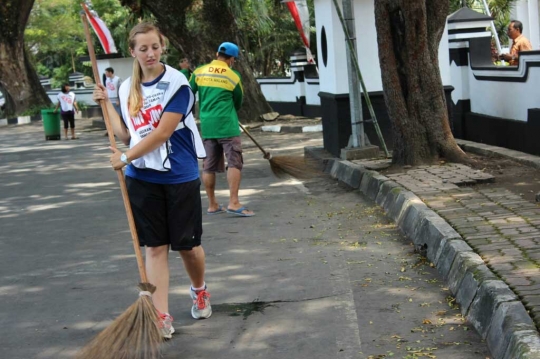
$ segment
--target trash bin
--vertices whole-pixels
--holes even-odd
[[[61,138],[60,113],[55,113],[53,109],[42,109],[41,112],[44,129],[45,135],[45,140],[60,140]]]

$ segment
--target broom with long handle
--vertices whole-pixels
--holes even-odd
[[[151,296],[155,291],[156,287],[148,282],[143,259],[129,200],[123,170],[116,170],[130,229],[137,261],[141,282],[138,287],[140,291],[137,301],[133,304],[110,325],[99,334],[77,354],[77,359],[157,359],[160,355],[160,345],[162,338],[158,326],[158,313],[151,300]],[[83,12],[81,16],[83,24],[94,76],[96,84],[100,84],[96,58],[86,16]],[[104,118],[111,147],[116,148],[115,138],[109,118],[106,104],[102,100],[100,103]]]
[[[261,146],[243,125],[240,122],[239,125],[243,131],[261,151],[270,164],[272,172],[278,177],[282,177],[287,174],[297,178],[307,179],[322,175],[321,171],[317,167],[318,163],[314,160],[310,161],[301,156],[273,156]]]

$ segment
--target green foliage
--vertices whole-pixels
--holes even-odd
[[[83,101],[79,102],[78,100],[77,103],[77,104],[80,111],[86,110],[86,109],[91,106],[90,105]]]
[[[450,13],[452,13],[460,9],[463,5],[463,0],[450,0]],[[472,8],[473,8],[475,4],[478,1],[474,0],[466,0],[466,3],[467,7]]]
[[[51,79],[51,84],[52,88],[60,88],[62,84],[68,82],[69,78],[69,74],[72,73],[72,69],[70,65],[71,64],[66,64],[61,66],[53,69],[53,76]]]
[[[227,0],[232,13],[235,18],[239,20],[239,26],[241,30],[247,30],[249,29],[257,31],[263,34],[268,34],[275,29],[271,13],[276,7],[275,1],[265,1],[249,0],[245,1],[231,0]]]
[[[90,62],[81,62],[79,58],[87,54],[87,47],[80,15],[80,0],[36,0],[25,33],[25,42],[38,74],[51,78],[51,84],[55,89],[68,80],[69,73],[78,72],[93,77]],[[229,9],[236,19],[239,31],[238,36],[243,54],[242,61],[248,61],[257,76],[284,76],[288,70],[290,54],[295,50],[303,48],[300,36],[286,5],[277,0],[228,0]],[[129,56],[127,40],[130,28],[142,18],[152,20],[153,16],[148,13],[133,14],[117,0],[92,0],[93,8],[107,25],[115,41],[118,51],[125,56]],[[186,15],[186,25],[190,33],[200,33],[202,39],[207,38],[207,29],[201,25],[202,6],[195,0]],[[177,49],[167,46],[167,50],[164,54],[163,61],[176,68],[180,59],[186,55]],[[96,54],[104,53],[100,43],[92,32]],[[315,30],[313,26],[312,37],[312,51],[316,53]],[[308,4],[313,15],[313,0],[308,0]]]
[[[510,13],[517,0],[487,0],[488,5],[491,15],[494,19],[495,27],[500,40],[501,44],[508,44],[509,40],[506,31],[511,19],[510,18]],[[466,0],[467,6],[473,10],[481,13],[485,13],[483,1],[479,0]],[[458,10],[462,7],[463,0],[450,0],[450,11],[452,13]]]
[[[51,86],[56,87],[63,82],[67,81],[69,73],[80,72],[92,77],[92,68],[82,64],[78,57],[87,55],[87,46],[80,14],[81,9],[80,0],[35,0],[25,32],[25,45],[29,50],[33,64],[39,74],[48,77],[53,76]],[[129,13],[117,0],[94,0],[92,3],[94,8],[111,31],[116,44],[119,50],[125,49],[124,45],[127,38],[127,31],[124,25]],[[92,34],[97,55],[104,52],[96,36]]]
[[[32,116],[40,114],[41,112],[42,107],[30,107],[20,114],[19,116]]]
[[[50,77],[51,71],[50,69],[41,63],[37,63],[36,66],[36,71],[38,74],[39,75],[47,77]]]
[[[252,66],[257,76],[284,76],[289,68],[290,63],[289,58],[293,51],[303,48],[303,44],[293,19],[285,3],[273,0],[257,1],[256,0],[248,1],[228,0],[231,10],[237,21],[244,57]],[[313,26],[310,40],[312,52],[316,54],[315,30]],[[308,0],[311,16],[311,22],[314,23],[313,17],[314,7],[313,0]]]

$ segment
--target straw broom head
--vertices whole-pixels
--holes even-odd
[[[151,294],[155,291],[156,287],[149,283],[139,283],[140,292],[138,300],[133,304],[110,325],[99,334],[77,354],[76,359],[158,359],[160,356],[160,345],[163,340],[162,336],[158,327],[158,321],[159,317],[151,299]]]
[[[319,164],[316,160],[298,156],[273,156],[263,148],[240,122],[239,125],[243,131],[261,151],[265,159],[269,160],[272,172],[277,177],[281,178],[288,175],[301,179],[308,179],[321,176],[322,172]]]
[[[309,159],[299,156],[274,156],[268,155],[272,172],[277,177],[282,178],[288,175],[300,179],[310,179],[322,176],[323,174],[320,168],[319,162],[313,159]]]

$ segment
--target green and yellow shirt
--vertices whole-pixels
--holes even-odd
[[[240,135],[237,111],[241,108],[243,97],[243,90],[241,82],[241,77],[238,71],[232,69],[223,61],[219,60],[215,60],[208,64],[198,67],[193,73],[190,79],[190,85],[195,93],[199,92],[199,115],[201,123],[201,134],[204,139],[228,138]]]

